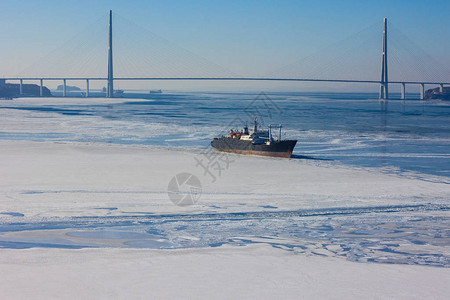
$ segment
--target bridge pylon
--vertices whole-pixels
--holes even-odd
[[[389,98],[388,89],[388,72],[387,51],[387,18],[383,18],[383,29],[382,50],[382,63],[381,74],[380,89],[380,93],[379,98],[382,99],[387,99]]]
[[[112,41],[112,10],[110,10],[109,13],[109,36],[108,57],[108,69],[107,90],[107,97],[110,98],[114,97],[113,78],[113,62]]]

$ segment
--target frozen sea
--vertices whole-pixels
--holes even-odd
[[[283,137],[299,140],[293,156],[305,156],[316,159],[325,159],[360,166],[385,168],[400,171],[412,171],[450,177],[450,103],[438,101],[420,101],[415,99],[382,101],[376,100],[378,94],[338,93],[230,93],[206,92],[147,94],[136,93],[124,94],[129,98],[119,102],[97,104],[91,105],[87,99],[73,103],[52,103],[51,99],[43,105],[16,105],[3,101],[0,107],[25,112],[37,112],[39,116],[53,118],[60,116],[57,121],[77,125],[71,131],[58,131],[53,127],[37,132],[0,130],[0,139],[12,139],[42,141],[69,141],[148,145],[186,149],[204,149],[213,137],[226,133],[231,128],[242,128],[245,122],[252,123],[253,116],[258,116],[263,126],[270,124],[283,124]],[[139,101],[132,100],[139,97]]]
[[[50,170],[43,175],[35,165],[36,176],[43,176],[40,182],[10,182],[2,191],[3,205],[0,216],[0,247],[17,249],[41,247],[78,249],[112,247],[163,249],[194,248],[263,244],[298,254],[339,257],[352,261],[426,265],[444,267],[450,266],[449,243],[450,125],[450,105],[442,101],[426,102],[413,99],[381,101],[374,94],[165,92],[160,94],[127,93],[126,98],[107,99],[73,98],[21,99],[0,101],[0,142],[13,144],[11,149],[3,150],[5,166],[11,167],[2,174],[4,180],[19,167],[26,168],[27,163],[11,162],[11,157],[39,164]],[[176,150],[167,157],[161,156],[161,161],[177,165],[177,153],[191,158],[209,147],[210,140],[232,128],[240,128],[256,114],[262,126],[282,123],[284,138],[299,139],[292,160],[246,157],[237,157],[238,162],[214,185],[201,178],[205,191],[198,204],[182,209],[170,203],[166,193],[167,183],[173,173],[162,169],[142,170],[125,188],[114,182],[121,174],[104,172],[102,176],[116,174],[107,185],[103,180],[85,182],[75,175],[85,169],[91,174],[115,164],[126,172],[139,171],[139,159],[151,167],[155,162],[145,162],[145,156],[130,153],[136,149]],[[113,149],[131,149],[129,154],[119,154],[109,161],[110,156],[98,156],[95,146],[110,145]],[[58,156],[62,165],[73,163],[71,182],[57,183],[59,166]],[[60,146],[72,144],[95,148],[80,149],[60,157]],[[16,154],[14,146],[31,143],[28,154]],[[56,146],[41,151],[35,142]],[[155,181],[137,185],[147,175]],[[184,169],[199,171],[183,162]],[[54,153],[55,157],[43,158],[46,153]],[[299,174],[307,168],[311,174]]]

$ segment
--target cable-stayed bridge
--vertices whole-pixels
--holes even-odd
[[[192,54],[177,59],[164,58],[159,61],[154,59],[144,59],[142,65],[127,59],[126,55],[122,56],[115,56],[116,60],[122,60],[123,65],[128,66],[134,65],[135,69],[141,68],[145,69],[145,64],[160,70],[159,76],[151,76],[127,74],[126,76],[114,76],[115,61],[113,57],[113,33],[112,14],[110,10],[109,15],[107,61],[107,71],[104,76],[66,76],[59,74],[58,76],[22,75],[2,78],[3,81],[19,81],[20,94],[23,94],[23,85],[25,81],[40,81],[40,95],[43,95],[44,82],[49,81],[61,81],[63,86],[63,96],[67,96],[67,81],[86,81],[86,97],[90,96],[90,82],[95,81],[107,82],[106,97],[114,97],[114,83],[120,81],[269,81],[302,82],[343,83],[375,84],[380,86],[380,99],[389,99],[389,84],[395,84],[400,85],[401,99],[406,99],[406,86],[413,85],[420,87],[420,98],[424,100],[425,90],[425,85],[437,85],[442,93],[445,85],[450,85],[450,74],[445,71],[440,78],[433,78],[423,65],[416,69],[409,66],[405,67],[406,73],[415,71],[422,78],[410,79],[389,79],[388,53],[388,28],[387,19],[384,19],[382,37],[381,61],[378,73],[379,79],[368,79],[359,77],[359,79],[351,78],[333,78],[326,74],[321,74],[314,76],[309,76],[290,70],[299,66],[290,66],[283,68],[274,73],[263,76],[239,76],[230,71],[218,72],[201,72],[208,67],[208,63],[196,58],[192,59]],[[199,67],[200,73],[190,72],[194,64]],[[179,76],[162,71],[166,66]],[[157,49],[156,55],[160,54],[167,49]],[[306,61],[301,61],[299,67],[304,67]],[[212,68],[220,69],[220,66],[212,64]],[[343,57],[348,59],[353,57],[347,54]],[[401,54],[394,58],[398,61]],[[327,65],[325,69],[334,69]],[[185,63],[191,61],[191,65]],[[93,62],[92,56],[89,61]],[[178,63],[180,67],[174,65]],[[335,65],[335,69],[340,67]],[[360,69],[364,70],[364,65]]]

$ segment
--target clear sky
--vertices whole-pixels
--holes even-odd
[[[332,1],[328,0],[314,1],[213,1],[125,1],[119,0],[97,1],[79,0],[51,1],[1,0],[0,5],[0,76],[7,76],[28,66],[37,58],[47,54],[102,16],[107,14],[109,9],[129,20],[199,55],[217,63],[239,74],[247,74],[249,69],[264,73],[279,66],[286,65],[343,39],[376,22],[380,22],[385,17],[432,56],[450,66],[450,0],[436,1],[383,1]]]

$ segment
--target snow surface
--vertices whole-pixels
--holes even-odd
[[[248,247],[227,247],[203,249],[165,250],[115,249],[94,249],[72,250],[49,249],[3,250],[0,256],[0,266],[3,274],[0,283],[0,289],[3,299],[134,299],[313,299],[447,299],[450,289],[448,283],[450,279],[449,269],[401,265],[351,263],[344,260],[333,258],[296,255],[282,250],[261,245]]]

